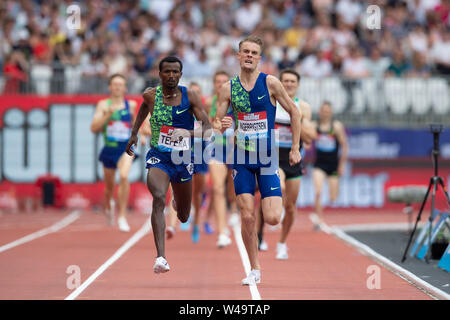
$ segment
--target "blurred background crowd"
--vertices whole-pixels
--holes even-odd
[[[0,5],[0,74],[4,93],[36,91],[28,82],[31,77],[56,79],[46,91],[53,93],[71,92],[70,83],[59,80],[78,77],[81,81],[76,87],[76,93],[102,92],[107,89],[100,80],[114,73],[124,73],[131,81],[131,91],[136,93],[157,81],[158,61],[163,55],[174,54],[180,57],[184,64],[184,77],[211,77],[218,68],[227,70],[232,76],[240,70],[235,55],[239,41],[247,34],[261,35],[265,43],[260,67],[263,72],[276,74],[285,67],[295,68],[303,77],[319,79],[335,76],[348,79],[395,77],[416,77],[448,76],[450,72],[450,0],[417,0],[399,1],[377,0],[370,1],[340,0],[121,0],[114,1],[96,0],[75,2],[81,7],[81,26],[77,31],[67,27],[67,7],[74,3],[67,0],[3,0]],[[370,4],[381,7],[381,28],[370,30],[366,25],[368,14],[366,10]]]

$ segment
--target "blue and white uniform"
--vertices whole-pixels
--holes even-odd
[[[167,173],[171,182],[178,183],[182,183],[190,181],[194,170],[192,160],[192,151],[193,137],[185,137],[179,141],[171,141],[171,136],[174,129],[179,129],[194,130],[194,116],[190,110],[191,108],[186,87],[180,86],[182,94],[181,104],[176,106],[168,106],[164,105],[163,100],[162,87],[158,86],[156,89],[154,109],[150,119],[150,123],[152,132],[151,147],[146,156],[147,163],[146,168],[156,167]]]
[[[275,135],[275,124],[276,106],[273,105],[270,99],[270,94],[267,85],[267,74],[260,73],[255,83],[254,88],[250,91],[244,89],[238,77],[231,80],[231,99],[237,131],[236,142],[234,149],[234,154],[233,175],[236,195],[247,193],[254,194],[256,185],[256,177],[262,198],[273,196],[281,196],[280,181],[278,171],[278,155],[276,150]]]

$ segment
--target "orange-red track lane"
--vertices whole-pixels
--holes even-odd
[[[105,217],[101,214],[95,214],[91,212],[84,212],[79,219],[58,232],[50,234],[0,253],[0,299],[63,299],[72,292],[66,285],[69,275],[65,272],[70,265],[80,266],[82,280],[92,273],[112,255],[131,235],[119,232],[117,228],[107,226]],[[28,231],[34,232],[38,229],[47,227],[67,215],[60,213],[54,220],[53,213],[42,213],[40,214],[22,214],[22,219],[27,219],[29,224],[34,223],[40,227]],[[134,214],[129,216],[129,223],[133,233],[140,227],[146,218],[142,215]],[[9,240],[5,242],[3,238],[0,246],[24,236],[23,231],[19,224],[11,232],[17,231],[17,237],[8,236]],[[37,223],[48,218],[48,223]]]
[[[141,239],[84,290],[76,299],[216,299],[220,300],[251,299],[250,289],[239,284],[244,275],[244,269],[234,237],[232,246],[218,250],[215,245],[218,235],[202,235],[198,244],[191,243],[190,233],[178,230],[174,238],[166,242],[166,255],[172,271],[156,276],[152,270],[156,252],[151,231]],[[288,240],[289,261],[276,261],[274,251],[280,230],[271,231],[266,227],[265,238],[269,245],[269,251],[260,253],[262,269],[262,283],[257,286],[262,299],[430,299],[427,295],[381,266],[381,289],[371,290],[367,288],[367,267],[377,264],[334,236],[312,230],[312,225],[306,214],[302,213],[297,218]],[[138,213],[130,213],[128,220],[132,229],[130,233],[121,233],[117,228],[107,226],[104,215],[84,212],[78,220],[56,233],[50,234],[0,253],[0,299],[63,299],[73,292],[65,286],[69,276],[66,272],[68,265],[80,266],[82,283],[113,255],[144,223],[149,216]],[[15,216],[1,215],[0,220],[0,246],[55,223],[68,213],[43,212],[38,214],[25,214],[17,220]],[[404,214],[373,215],[361,214],[355,223],[382,222],[404,222]],[[333,219],[336,224],[349,223],[355,217],[341,213]]]

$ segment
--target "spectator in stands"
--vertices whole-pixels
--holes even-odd
[[[381,51],[383,56],[387,55],[391,57],[392,53],[393,48],[397,47],[397,42],[394,36],[390,30],[388,29],[383,29],[383,33],[378,45]]]
[[[379,79],[384,77],[386,71],[390,65],[390,58],[382,56],[380,49],[374,46],[371,51],[370,56],[370,57],[367,61],[367,68],[371,76],[376,78]]]
[[[302,76],[316,78],[322,78],[330,76],[332,72],[332,66],[329,60],[326,59],[327,51],[323,48],[317,49],[315,53],[306,57],[300,65],[298,70],[301,75]]]
[[[239,29],[243,31],[247,34],[250,34],[254,30],[256,26],[260,21],[262,17],[262,8],[261,4],[257,1],[251,0],[242,0],[242,5],[235,11],[234,18],[234,22]]]
[[[419,52],[426,53],[428,50],[429,40],[427,35],[423,26],[419,24],[416,24],[413,30],[408,34],[407,39],[407,44],[411,51],[415,52]]]
[[[411,77],[423,78],[427,78],[431,76],[431,69],[426,60],[426,55],[423,53],[417,51],[415,52],[414,52],[412,61],[411,68],[407,73],[408,76]]]
[[[30,40],[30,44],[32,48],[33,56],[34,63],[46,65],[49,65],[51,61],[54,48],[50,47],[48,34],[45,32],[41,32],[33,31]]]
[[[128,62],[126,57],[124,53],[125,48],[122,44],[115,39],[109,46],[105,57],[104,58],[104,62],[107,68],[108,75],[117,74],[117,73],[122,74],[126,76],[128,75]]]
[[[405,59],[403,52],[399,46],[395,46],[391,63],[388,68],[385,74],[386,76],[391,77],[391,76],[400,77],[404,76],[410,69],[410,65]]]
[[[29,64],[25,58],[23,52],[19,51],[14,51],[6,57],[5,63],[3,69],[3,75],[5,78],[4,93],[9,93],[7,94],[24,92],[24,86],[28,80],[27,72],[29,68]]]
[[[448,27],[442,36],[442,40],[436,41],[431,49],[431,53],[430,54],[436,70],[438,74],[446,75],[450,75],[450,30]]]
[[[357,0],[339,0],[336,5],[336,12],[338,16],[342,19],[344,23],[348,25],[353,29],[354,29],[359,21],[360,17],[363,12],[363,10],[361,2]]]
[[[368,77],[370,74],[367,63],[367,59],[363,55],[362,49],[358,47],[354,47],[350,49],[350,55],[344,59],[342,67],[342,72],[343,76],[349,79],[358,79]]]
[[[307,29],[303,27],[302,22],[302,18],[301,14],[297,13],[293,20],[293,25],[285,31],[284,35],[284,39],[287,46],[290,47],[297,48],[301,49],[306,38],[308,33]]]
[[[295,12],[292,7],[288,7],[286,3],[282,1],[276,1],[276,0],[271,3],[269,16],[274,25],[274,27],[281,30],[285,30],[292,26],[292,22]]]
[[[84,61],[81,66],[82,79],[80,93],[103,93],[107,92],[107,87],[104,80],[107,74],[107,69],[101,58],[103,54],[99,51],[89,52],[89,56],[82,61]]]
[[[288,52],[288,48],[284,46],[283,51],[283,55],[282,59],[278,62],[278,70],[280,70],[289,69],[294,67],[295,62],[290,59]]]
[[[404,76],[403,68],[408,65],[407,59],[415,57],[417,66],[421,58],[413,52],[424,52],[433,71],[440,75],[448,75],[450,66],[447,33],[449,21],[450,0],[373,1],[383,12],[382,30],[368,30],[364,23],[364,2],[353,0],[317,0],[303,1],[281,0],[222,0],[212,1],[152,0],[116,1],[98,0],[94,1],[80,0],[83,27],[80,31],[67,29],[65,11],[71,1],[8,1],[5,6],[0,5],[0,69],[6,58],[14,49],[19,49],[32,64],[46,65],[49,59],[50,74],[54,75],[53,92],[67,92],[62,84],[69,70],[75,74],[83,71],[88,78],[85,67],[91,53],[95,55],[96,70],[106,67],[106,76],[116,72],[125,73],[144,65],[140,53],[144,52],[147,58],[146,66],[153,66],[155,60],[171,51],[182,51],[196,62],[203,59],[199,65],[212,71],[223,66],[234,76],[237,69],[233,55],[241,38],[246,34],[253,33],[262,35],[266,45],[263,66],[277,74],[280,68],[290,64],[289,59],[283,58],[283,48],[287,47],[290,56],[298,53],[297,70],[303,65],[302,75],[320,78],[331,75],[342,76],[344,71],[342,60],[347,57],[352,46],[358,46],[364,49],[364,55],[369,59],[370,73],[374,74],[383,69],[384,58],[378,59],[378,52],[372,57],[373,47],[378,47],[384,57],[394,57],[394,48],[401,44],[402,58],[391,65],[390,75]],[[317,59],[317,51],[327,47],[321,59]],[[194,68],[194,73],[205,74],[201,69]],[[101,56],[100,51],[107,51],[107,56]],[[202,49],[207,56],[200,59]],[[98,77],[103,71],[93,71]],[[77,62],[81,55],[85,60]],[[147,79],[147,83],[153,83],[153,79]]]

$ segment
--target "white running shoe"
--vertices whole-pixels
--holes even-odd
[[[222,248],[227,246],[231,244],[232,243],[232,239],[231,241],[230,237],[225,234],[220,234],[218,238],[217,245],[218,248]]]
[[[169,239],[173,238],[173,237],[175,234],[175,228],[172,226],[168,226],[166,229],[166,233],[167,239]]]
[[[168,272],[170,269],[169,265],[165,258],[161,256],[159,257],[157,257],[154,265],[153,269],[156,274]]]
[[[288,249],[286,243],[277,243],[276,252],[276,259],[281,260],[287,260],[288,258],[288,252],[287,254]]]
[[[253,269],[248,275],[248,276],[241,281],[242,285],[255,285],[260,283],[261,282],[260,278],[261,278],[260,274],[260,270]]]
[[[267,251],[268,249],[268,245],[264,240],[260,243],[259,248],[259,250],[262,251]]]
[[[118,224],[119,230],[125,232],[129,232],[130,230],[130,228],[125,217],[119,217],[118,220]]]
[[[239,215],[238,213],[232,213],[230,216],[229,220],[228,221],[228,225],[232,227],[239,224],[240,220]]]

